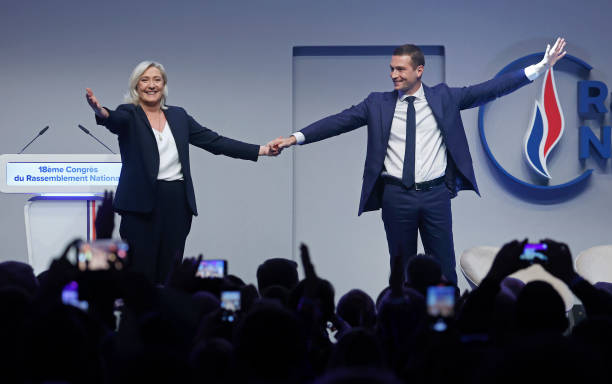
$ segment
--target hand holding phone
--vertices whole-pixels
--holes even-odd
[[[528,267],[529,263],[525,260],[521,260],[520,256],[524,251],[525,244],[528,242],[526,238],[522,241],[514,240],[508,243],[504,244],[497,254],[486,277],[487,278],[498,283],[502,281],[506,277],[519,270]]]
[[[567,244],[554,241],[550,239],[540,241],[548,246],[547,250],[542,251],[548,258],[548,262],[544,266],[546,270],[556,277],[568,284],[574,279],[576,278],[577,274],[574,268],[574,263],[571,252]]]
[[[434,319],[434,323],[432,325],[432,329],[437,332],[442,332],[448,330],[448,323],[454,315],[455,299],[455,286],[445,286],[432,286],[428,287],[426,300],[427,308],[427,312],[430,317]]]

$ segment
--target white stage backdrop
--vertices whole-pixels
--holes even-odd
[[[78,0],[44,1],[3,1],[0,16],[0,153],[15,153],[47,124],[51,128],[27,150],[31,153],[105,153],[105,149],[80,131],[76,124],[82,124],[115,150],[119,150],[114,136],[96,123],[84,99],[85,87],[92,87],[103,104],[112,108],[121,103],[131,69],[141,60],[153,59],[164,63],[169,73],[169,104],[182,106],[204,125],[230,137],[261,144],[292,131],[298,125],[361,100],[371,90],[391,90],[386,59],[367,58],[355,64],[355,70],[313,73],[293,60],[292,49],[296,46],[395,45],[411,42],[420,45],[442,45],[445,49],[445,80],[451,85],[468,85],[488,79],[508,63],[527,54],[540,51],[559,34],[567,37],[569,52],[593,65],[592,78],[610,83],[612,51],[606,49],[611,30],[612,3],[602,0],[589,1],[587,6],[559,0],[500,2],[440,0],[428,3],[360,0],[316,1],[271,0],[259,1],[107,1],[103,3]],[[362,287],[375,296],[385,283],[387,263],[384,234],[376,212],[356,218],[365,135],[363,130],[319,145],[287,151],[277,159],[263,159],[255,163],[214,156],[194,147],[190,153],[200,216],[194,220],[186,254],[228,259],[230,271],[254,283],[256,267],[268,257],[293,257],[300,240],[313,243],[312,257],[322,276],[332,280],[341,295],[350,287]],[[477,125],[477,109],[462,114],[482,196],[465,192],[453,201],[455,243],[457,256],[466,248],[482,244],[497,245],[518,237],[550,237],[567,241],[574,253],[595,245],[610,243],[609,193],[612,183],[609,161],[586,160],[585,167],[595,168],[589,186],[575,198],[545,205],[520,198],[501,184],[480,143]],[[23,208],[28,195],[0,195],[0,260],[26,260]],[[300,73],[320,82],[327,78],[325,95],[301,101]],[[293,179],[293,174],[313,178],[322,173],[343,172],[342,177],[313,186],[310,179]],[[340,200],[321,207],[302,184]],[[568,159],[560,150],[556,165],[569,161],[571,169],[579,167],[576,148]],[[498,149],[501,157],[521,158],[520,149],[510,145]],[[567,126],[566,136],[575,138],[577,127]],[[342,67],[342,60],[330,60],[335,71]],[[524,100],[513,99],[511,106],[518,106]],[[566,96],[576,89],[564,89]]]

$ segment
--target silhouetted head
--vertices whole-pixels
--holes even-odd
[[[334,289],[330,282],[323,279],[317,278],[314,282],[315,285],[312,299],[316,301],[318,307],[321,312],[322,320],[329,320],[333,317],[335,309],[335,302],[334,298],[335,294]],[[303,299],[305,292],[306,280],[302,280],[298,284],[291,292],[290,297],[290,309],[297,310],[301,300]]]
[[[277,301],[285,307],[288,307],[289,303],[290,291],[286,287],[278,285],[273,285],[268,287],[261,291],[261,296],[264,298]]]
[[[351,368],[341,368],[343,369],[333,370],[327,373],[314,382],[316,384],[401,384],[401,381],[396,378],[391,372],[381,369],[363,368],[359,369]]]
[[[275,303],[260,301],[254,307],[242,320],[237,326],[234,340],[236,360],[240,374],[244,376],[242,380],[259,380],[263,382],[291,382],[293,378],[300,376],[302,365],[306,358],[306,339],[300,327],[298,320],[292,312]]]
[[[330,359],[330,368],[349,367],[384,367],[384,362],[382,350],[380,343],[374,332],[368,329],[360,327],[356,327],[349,330],[342,335],[335,346]]]
[[[73,307],[58,304],[51,307],[45,312],[31,318],[23,335],[22,344],[29,369],[25,374],[27,378],[37,382],[49,381],[86,382],[93,383],[102,382],[102,367],[100,358],[99,337],[102,334],[94,321],[85,313],[79,309]]]
[[[589,316],[578,324],[573,328],[571,338],[579,354],[585,358],[586,362],[580,366],[585,372],[597,377],[599,381],[593,380],[589,381],[587,376],[584,382],[612,382],[612,373],[609,367],[612,356],[612,316]]]
[[[241,304],[242,308],[241,309],[242,313],[247,313],[251,309],[254,304],[259,298],[259,294],[256,287],[252,283],[244,286],[240,289],[241,295]]]
[[[25,318],[29,315],[32,299],[22,288],[15,287],[0,288],[0,308],[2,312],[0,316],[0,340],[4,340],[0,344],[0,350],[5,350],[13,346],[7,339],[15,340],[17,332],[21,327]],[[5,351],[11,353],[15,351]]]
[[[229,284],[240,288],[246,285],[246,284],[241,278],[237,276],[232,274],[228,274],[224,279]]]
[[[233,345],[227,340],[220,338],[214,338],[197,344],[192,351],[190,357],[191,378],[193,383],[200,383],[221,384],[231,382],[232,373]]]
[[[565,306],[563,300],[559,294],[549,283],[542,281],[532,281],[526,285],[519,294],[516,307],[517,322],[517,326],[519,330],[525,333],[554,332],[561,333],[565,331],[568,325],[568,321],[565,315]]]
[[[418,291],[425,296],[427,291],[427,287],[437,285],[441,282],[442,278],[441,266],[438,260],[431,256],[423,254],[418,254],[412,257],[409,262],[407,268],[407,277],[408,279],[407,284]]]
[[[514,332],[516,325],[516,303],[521,290],[526,285],[522,281],[507,276],[500,284],[500,289],[495,298],[493,315],[491,327],[490,326],[491,332],[495,332],[498,337],[510,335]]]
[[[426,295],[424,295],[420,292],[408,286],[404,286],[402,289],[403,296],[416,302],[424,304]],[[385,287],[378,295],[375,303],[377,315],[380,314],[383,304],[389,300],[392,292],[390,287]]]
[[[377,316],[378,320],[377,325],[377,333],[387,345],[390,343],[396,346],[406,347],[426,323],[426,307],[424,297],[417,291],[407,287],[403,287],[403,297],[396,297],[392,296],[390,290],[381,295],[380,304]]]
[[[558,333],[546,332],[520,335],[516,335],[514,339],[505,346],[503,353],[503,358],[497,359],[497,363],[493,372],[493,376],[484,381],[499,384],[514,384],[522,382],[535,383],[595,383],[601,383],[610,381],[593,380],[591,373],[586,369],[583,358],[572,342]]]
[[[612,295],[612,283],[608,282],[598,282],[594,284],[595,288],[602,290],[606,292],[610,295]]]
[[[195,306],[198,308],[201,315],[205,315],[210,313],[219,308],[220,304],[220,299],[211,293],[206,291],[198,291],[191,295]]]
[[[353,289],[340,298],[337,307],[337,314],[351,326],[355,327],[362,326],[360,327],[373,328],[376,322],[376,315],[374,303],[370,296],[361,290],[357,289]]]
[[[282,258],[273,258],[267,260],[258,267],[257,274],[258,290],[261,292],[268,287],[274,285],[279,285],[291,290],[297,285],[298,281],[297,263],[291,260]]]
[[[24,326],[25,321],[30,314],[32,299],[23,289],[16,287],[5,287],[0,289],[0,308],[2,312],[0,316],[0,372],[2,372],[2,382],[21,382],[23,379],[24,362],[22,356],[25,354],[17,352],[24,346],[24,341],[21,335],[23,331],[30,332],[29,328]]]
[[[39,283],[30,265],[22,262],[14,261],[0,262],[0,288],[7,287],[17,287],[23,289],[26,293],[32,297],[38,292]]]

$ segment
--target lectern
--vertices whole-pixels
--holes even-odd
[[[121,167],[121,155],[79,154],[0,154],[0,192],[28,194],[34,195],[24,205],[24,215],[28,257],[28,262],[37,274],[47,269],[51,260],[61,254],[66,244],[77,237],[86,240],[95,240],[95,229],[96,201],[102,199],[102,195],[105,190],[115,190],[118,183]]]

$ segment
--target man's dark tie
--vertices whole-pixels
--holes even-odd
[[[402,179],[402,183],[408,188],[411,188],[414,184],[415,156],[415,148],[416,116],[414,104],[415,96],[410,96],[405,99],[408,103],[408,106],[406,118],[406,133],[405,150]]]

